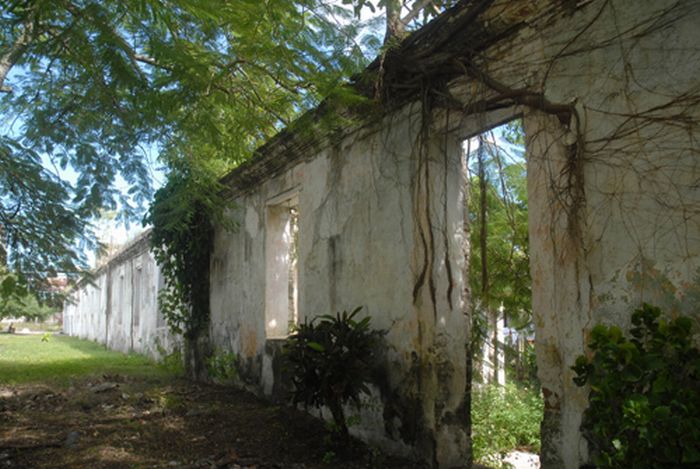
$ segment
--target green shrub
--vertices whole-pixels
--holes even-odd
[[[590,385],[589,406],[584,414],[583,429],[589,440],[595,463],[602,467],[700,467],[700,351],[692,345],[691,318],[681,317],[668,321],[660,318],[661,310],[646,304],[632,314],[631,339],[625,338],[619,327],[598,325],[591,331],[589,347],[593,353],[592,358],[579,356],[573,369],[576,373],[575,382],[578,386]]]
[[[237,355],[232,352],[225,352],[221,350],[216,350],[213,355],[206,360],[206,368],[209,375],[214,381],[224,383],[229,383],[234,380],[238,372],[238,364],[239,360]]]
[[[360,406],[360,394],[369,392],[366,384],[370,381],[374,346],[384,332],[371,330],[369,316],[357,322],[355,317],[361,308],[357,308],[353,311],[321,316],[297,326],[288,340],[285,351],[291,370],[293,386],[293,402],[318,407],[326,406],[330,409],[338,432],[343,439],[348,436],[348,427],[342,405],[351,402]]]
[[[540,425],[543,413],[543,401],[538,389],[530,387],[523,387],[510,383],[503,387],[494,385],[486,386],[481,389],[475,390],[472,396],[472,448],[474,460],[479,463],[494,466],[501,466],[503,456],[515,449],[520,449],[538,452],[540,447]]]
[[[161,357],[159,364],[160,368],[174,375],[184,375],[184,361],[180,347],[175,348],[172,352],[168,353],[166,349],[162,347],[159,343],[156,343],[157,349]]]

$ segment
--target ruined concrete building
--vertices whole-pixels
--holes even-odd
[[[177,348],[181,342],[169,332],[165,318],[158,309],[157,296],[163,285],[163,280],[153,257],[149,252],[148,232],[144,232],[94,271],[90,277],[83,279],[64,305],[63,318],[63,331],[67,334],[100,342],[115,350],[126,352],[134,351],[158,359]]]
[[[527,146],[531,257],[538,368],[546,403],[542,433],[542,466],[576,468],[589,460],[587,444],[579,429],[588,391],[574,386],[571,364],[584,349],[589,330],[599,322],[627,325],[631,309],[647,301],[674,313],[698,315],[700,294],[700,107],[700,32],[700,3],[687,0],[464,0],[374,62],[355,84],[376,99],[339,130],[283,131],[225,179],[237,207],[229,214],[240,226],[235,232],[217,231],[211,265],[211,302],[210,341],[212,347],[233,351],[240,357],[242,385],[260,394],[279,397],[285,390],[279,355],[290,323],[361,305],[375,327],[387,330],[383,372],[366,401],[356,434],[398,453],[412,453],[438,467],[465,466],[470,447],[466,416],[466,347],[470,321],[465,270],[468,261],[462,140],[513,118],[523,118]],[[77,305],[66,307],[67,332],[100,340],[120,349],[152,350],[159,320],[154,300],[156,267],[137,243],[96,274],[96,282],[76,292]],[[309,115],[320,117],[329,103]]]

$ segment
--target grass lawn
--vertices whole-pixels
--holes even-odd
[[[50,382],[60,385],[68,385],[72,379],[89,375],[116,374],[161,377],[172,376],[170,372],[141,355],[127,354],[111,351],[96,343],[71,337],[56,335],[50,336],[47,341],[42,341],[42,335],[2,334],[0,336],[0,385],[25,384],[25,383]]]

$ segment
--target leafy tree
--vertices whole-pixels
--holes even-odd
[[[36,285],[57,272],[75,273],[77,263],[83,263],[86,258],[74,249],[74,242],[82,237],[83,226],[74,206],[69,203],[71,189],[68,183],[62,180],[42,166],[41,158],[35,151],[6,136],[0,136],[0,248],[3,252],[2,266],[10,262],[14,270],[27,274]],[[95,247],[89,239],[83,239],[83,246]]]
[[[40,301],[36,294],[28,289],[26,284],[17,276],[3,271],[0,275],[0,319],[5,318],[18,318],[23,317],[27,320],[45,320],[58,309],[50,306],[46,301]]]
[[[120,207],[122,219],[132,219],[152,197],[151,170],[147,156],[157,150],[168,168],[177,166],[179,159],[195,157],[210,161],[209,168],[217,167],[220,173],[250,155],[252,149],[333,88],[348,71],[356,70],[364,59],[358,46],[353,42],[355,23],[339,27],[329,15],[348,15],[335,6],[322,6],[311,0],[242,1],[142,0],[103,2],[93,0],[0,0],[0,105],[4,127],[0,142],[0,220],[7,261],[15,269],[38,278],[52,271],[76,272],[85,262],[76,249],[76,242],[87,242],[83,230],[100,209]],[[129,187],[128,194],[122,194],[114,183],[120,176]]]
[[[499,142],[497,138],[485,138],[480,141],[480,148],[470,155],[471,190],[470,194],[471,240],[472,246],[484,246],[486,249],[472,249],[469,279],[473,292],[483,292],[480,301],[488,308],[498,308],[502,303],[515,326],[522,326],[528,323],[531,313],[531,283],[529,273],[527,192],[526,165],[521,147],[511,146],[507,140]],[[515,127],[515,132],[522,135],[522,127]]]
[[[473,343],[483,344],[489,333],[495,331],[498,311],[502,305],[510,326],[520,329],[528,329],[531,325],[531,282],[529,272],[526,164],[523,153],[524,137],[521,121],[514,121],[476,139],[478,146],[467,155],[470,174],[470,185],[469,212],[471,228],[470,242],[473,247],[470,258],[470,285],[474,300],[473,307],[475,321]],[[491,340],[495,348],[506,346]],[[481,349],[477,345],[472,351],[476,352]],[[524,357],[516,357],[516,363]]]
[[[6,299],[0,302],[0,318],[18,318],[22,317],[29,321],[33,320],[44,321],[58,310],[41,303],[34,295],[28,293],[23,296],[14,296]]]
[[[385,13],[385,22],[384,43],[389,45],[399,41],[412,29],[420,25],[441,12],[446,8],[457,3],[457,0],[343,0],[343,4],[352,4],[358,17],[363,8],[368,8],[373,14],[379,9],[383,9]]]

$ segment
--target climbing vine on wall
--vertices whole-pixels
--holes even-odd
[[[158,190],[144,222],[153,225],[150,241],[152,249],[165,281],[165,288],[161,289],[159,296],[160,308],[172,332],[183,335],[187,340],[195,340],[207,327],[209,319],[209,264],[213,243],[215,225],[231,228],[233,223],[223,215],[227,206],[218,180],[205,169],[185,162],[172,171],[165,186]]]

